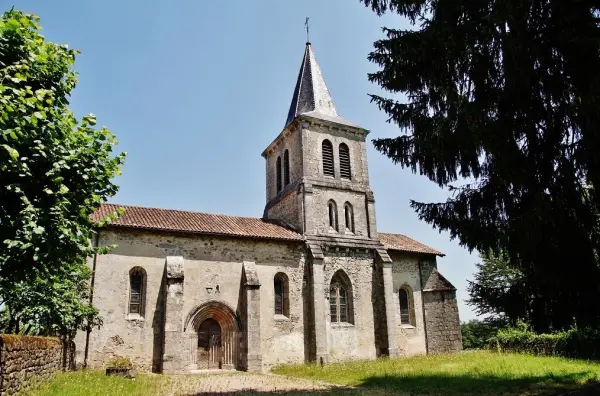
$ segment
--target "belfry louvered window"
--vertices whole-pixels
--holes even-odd
[[[339,147],[340,174],[341,178],[351,179],[351,168],[349,148],[346,144],[342,143]]]
[[[290,166],[289,155],[289,151],[286,149],[284,153],[284,167],[283,165],[284,180],[283,185],[286,186],[290,183]]]
[[[277,193],[279,193],[282,189],[282,164],[281,157],[278,157],[276,163],[276,179]]]
[[[324,140],[322,144],[322,154],[323,170],[323,174],[327,176],[335,176],[334,169],[333,148],[332,143],[328,140]]]

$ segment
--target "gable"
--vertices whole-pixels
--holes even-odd
[[[429,277],[424,287],[423,286],[423,291],[455,291],[456,289],[451,283],[451,282],[446,279],[438,270],[434,268]]]

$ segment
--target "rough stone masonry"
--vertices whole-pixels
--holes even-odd
[[[0,395],[12,395],[29,386],[52,375],[56,370],[73,368],[73,353],[74,345],[70,342],[62,342],[55,338],[9,335],[0,335]]]
[[[138,369],[159,372],[186,372],[202,369],[230,369],[261,371],[278,364],[312,361],[322,364],[341,360],[455,351],[461,348],[459,320],[454,287],[437,270],[436,258],[444,254],[404,235],[378,232],[376,224],[375,199],[369,180],[366,151],[367,130],[339,116],[311,47],[308,42],[284,129],[261,154],[266,159],[266,203],[262,218],[249,218],[110,204],[103,205],[94,217],[98,220],[122,206],[125,215],[98,231],[97,244],[118,246],[108,254],[92,258],[89,264],[93,270],[93,304],[99,309],[105,325],[88,336],[79,333],[77,359],[89,366],[98,366],[113,356],[129,357]]]

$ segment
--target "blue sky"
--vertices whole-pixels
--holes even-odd
[[[116,180],[121,189],[113,201],[117,203],[260,217],[265,203],[265,163],[260,154],[281,130],[285,121],[306,41],[304,18],[311,17],[311,43],[340,115],[370,130],[369,138],[399,135],[397,126],[386,123],[386,115],[369,102],[368,93],[380,93],[379,88],[367,81],[367,73],[377,71],[377,66],[366,60],[374,41],[382,37],[381,26],[404,27],[408,22],[396,16],[378,17],[357,0],[251,1],[151,0],[92,1],[70,0],[14,0],[1,2],[7,10],[10,6],[40,15],[46,39],[82,50],[75,66],[81,78],[72,99],[72,108],[78,116],[94,112],[100,124],[108,126],[118,137],[120,150],[129,153],[123,175]],[[430,202],[445,200],[446,193],[425,178],[394,164],[368,144],[369,173],[376,200],[377,226],[380,231],[402,233],[443,251],[447,256],[438,260],[440,271],[457,287],[461,319],[466,320],[475,316],[465,303],[467,279],[472,276],[478,257],[462,248],[445,233],[440,233],[419,219],[409,205],[409,199]]]

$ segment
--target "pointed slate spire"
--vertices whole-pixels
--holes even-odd
[[[287,118],[285,126],[287,127],[297,116],[304,114],[312,117],[340,123],[352,126],[356,125],[339,117],[334,103],[326,84],[319,66],[315,58],[311,43],[307,41],[304,55]]]

